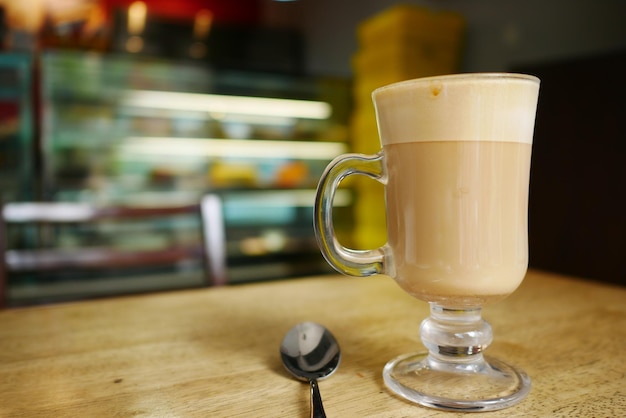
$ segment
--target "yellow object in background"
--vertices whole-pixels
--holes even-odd
[[[380,144],[371,94],[376,88],[396,82],[415,78],[455,73],[459,71],[465,31],[465,19],[455,12],[435,12],[422,7],[407,5],[396,5],[362,22],[356,30],[359,47],[352,60],[354,77],[353,94],[355,109],[351,118],[350,130],[352,142],[352,150],[359,153],[372,154],[380,151]],[[378,247],[386,242],[386,224],[383,186],[368,178],[359,178],[353,183],[356,192],[354,241],[355,247],[361,249]]]
[[[210,165],[209,174],[209,179],[210,183],[213,188],[255,188],[257,185],[258,172],[255,166],[251,164],[239,163],[229,163],[217,161]]]
[[[465,19],[457,12],[439,11],[432,11],[424,7],[412,5],[396,5],[362,22],[357,29],[357,40],[362,47],[379,47],[384,48],[390,45],[405,44],[411,44],[424,41],[432,42],[435,46],[452,47],[461,43],[465,25]]]

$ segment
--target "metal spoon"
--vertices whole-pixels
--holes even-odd
[[[339,345],[331,333],[322,325],[312,322],[303,322],[295,326],[285,335],[280,348],[282,361],[287,371],[300,380],[310,382],[311,400],[311,418],[326,418],[317,382],[331,375],[337,368],[340,362],[341,356]]]

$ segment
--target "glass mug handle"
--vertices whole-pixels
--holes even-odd
[[[339,272],[347,275],[360,277],[369,276],[379,273],[385,273],[387,265],[386,261],[387,255],[385,246],[372,250],[355,250],[344,247],[337,239],[334,232],[332,210],[335,193],[341,181],[350,175],[358,174],[367,176],[385,185],[387,180],[383,162],[383,155],[382,151],[375,155],[353,154],[344,154],[334,159],[327,167],[320,179],[317,190],[314,211],[314,228],[317,241],[323,256],[332,267]]]

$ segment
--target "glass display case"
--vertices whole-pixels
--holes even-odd
[[[197,202],[208,191],[217,192],[223,200],[226,229],[230,279],[234,282],[268,279],[329,271],[315,244],[312,226],[314,191],[321,172],[332,158],[347,151],[347,125],[350,91],[347,80],[294,77],[269,74],[213,71],[208,67],[188,63],[69,51],[47,51],[41,59],[43,118],[42,147],[43,153],[43,199],[48,200],[91,202],[100,204],[155,205],[165,202],[185,204]],[[342,189],[336,199],[338,223],[348,230],[352,197],[348,189]],[[176,236],[197,236],[197,220],[190,219],[175,231]],[[139,233],[122,245],[148,246],[152,235]]]

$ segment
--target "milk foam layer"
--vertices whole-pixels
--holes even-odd
[[[377,89],[372,94],[377,115],[378,125],[382,145],[400,143],[430,141],[488,141],[532,143],[535,115],[538,96],[539,80],[535,77],[517,74],[493,73],[465,74],[423,78],[396,83]]]

